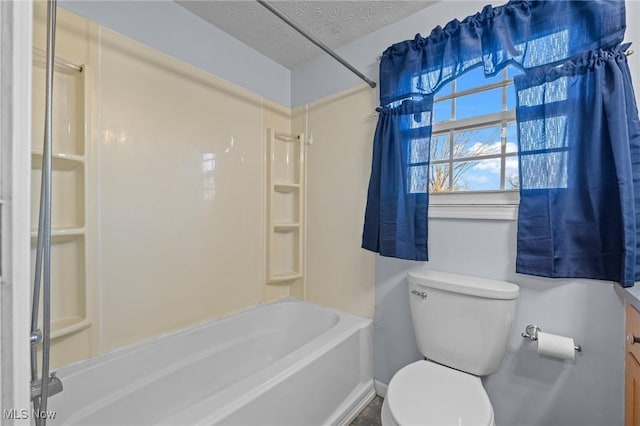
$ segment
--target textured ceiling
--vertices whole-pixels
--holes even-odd
[[[226,1],[222,0],[196,1],[175,0],[177,3],[227,33],[289,69],[306,62],[325,53],[255,1]],[[271,1],[270,3],[308,32],[332,49],[338,48],[414,13],[423,8],[435,3],[435,1],[352,1]]]

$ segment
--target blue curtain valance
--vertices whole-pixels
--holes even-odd
[[[480,12],[461,21],[453,20],[443,27],[437,26],[426,39],[418,34],[414,39],[397,43],[386,49],[381,58],[380,71],[380,104],[385,105],[407,97],[434,93],[445,84],[475,66],[483,66],[485,75],[492,76],[510,63],[529,69],[544,65],[556,65],[582,52],[618,44],[623,40],[625,28],[625,7],[622,0],[573,1],[537,1],[515,0],[499,7],[487,6]]]

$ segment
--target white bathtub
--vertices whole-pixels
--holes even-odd
[[[309,303],[291,298],[265,305],[66,367],[57,370],[65,391],[50,398],[49,409],[58,413],[50,425],[232,425],[347,425],[374,396],[372,370],[371,320],[328,309]]]

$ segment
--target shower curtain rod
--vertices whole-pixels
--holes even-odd
[[[286,23],[303,36],[327,53],[351,71],[364,81],[372,88],[376,88],[376,83],[368,78],[362,73],[341,57],[331,49],[313,36],[307,33],[294,22],[285,15],[271,5],[267,1],[261,0],[255,0],[260,4]]]

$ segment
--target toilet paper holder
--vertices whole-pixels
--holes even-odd
[[[522,337],[530,340],[531,341],[537,341],[538,339],[538,332],[542,331],[543,330],[539,327],[531,324],[526,327],[525,332],[521,333]],[[575,351],[580,352],[582,352],[582,348],[581,346],[576,344],[574,347]]]

